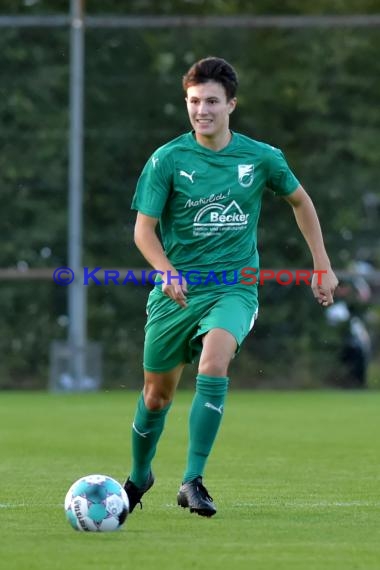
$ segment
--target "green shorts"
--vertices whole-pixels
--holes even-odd
[[[164,372],[172,369],[181,363],[191,363],[200,355],[202,348],[202,336],[212,329],[221,328],[231,333],[236,339],[238,352],[244,339],[252,328],[258,313],[258,302],[257,285],[248,287],[236,287],[222,288],[218,291],[189,295],[187,299],[188,306],[184,309],[171,299],[163,294],[160,287],[154,287],[149,296],[147,306],[147,321],[145,329],[144,360],[144,369],[153,372]]]

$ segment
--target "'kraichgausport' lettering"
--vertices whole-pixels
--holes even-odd
[[[148,272],[144,270],[139,271],[137,276],[133,269],[126,269],[125,273],[115,269],[104,269],[100,267],[91,268],[83,267],[83,285],[87,286],[91,285],[102,286],[116,285],[116,286],[132,284],[137,285],[148,285],[159,286],[185,283],[192,286],[227,285],[242,285],[253,286],[257,284],[263,286],[266,282],[273,281],[282,286],[299,285],[304,284],[310,287],[314,275],[317,275],[317,285],[321,287],[323,274],[327,274],[327,270],[291,269],[260,269],[253,267],[244,267],[239,270],[212,270],[205,274],[196,269],[191,269],[186,272],[180,271],[172,272],[153,269]],[[53,272],[53,280],[60,285],[69,285],[74,279],[74,271],[70,268],[61,267]],[[66,273],[70,275],[70,279],[67,279]]]

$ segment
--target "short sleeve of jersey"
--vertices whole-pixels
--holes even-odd
[[[172,185],[173,169],[170,167],[171,163],[170,157],[164,155],[157,151],[151,157],[146,164],[139,178],[134,196],[131,204],[132,209],[137,210],[143,214],[158,218],[160,217],[167,201]]]
[[[281,150],[274,148],[272,148],[268,158],[268,171],[267,186],[279,196],[285,196],[291,194],[300,184],[300,183],[289,167],[285,158]]]

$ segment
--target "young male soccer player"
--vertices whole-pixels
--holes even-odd
[[[147,162],[138,183],[132,206],[138,211],[135,228],[135,243],[149,264],[159,272],[158,277],[161,284],[155,286],[149,295],[144,353],[144,389],[138,401],[132,428],[132,470],[125,484],[132,510],[154,483],[151,463],[184,366],[200,356],[195,394],[189,414],[189,443],[186,467],[177,497],[177,504],[208,518],[216,513],[216,507],[201,479],[222,418],[229,380],[228,369],[230,362],[253,326],[258,310],[257,285],[244,285],[236,277],[243,267],[259,267],[256,234],[263,190],[268,187],[291,204],[298,225],[310,249],[315,271],[326,271],[318,281],[314,274],[312,289],[315,298],[323,307],[332,304],[337,281],[325,249],[317,215],[310,198],[289,168],[281,150],[231,131],[229,127],[229,118],[236,106],[237,77],[233,68],[223,58],[209,57],[194,64],[183,78],[188,115],[193,130],[160,147]],[[163,246],[155,233],[159,221]]]

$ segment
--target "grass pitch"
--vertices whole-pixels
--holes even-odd
[[[192,394],[179,391],[169,416],[154,465],[156,484],[145,498],[143,511],[137,508],[120,531],[108,534],[74,532],[65,519],[62,502],[70,484],[80,476],[92,473],[105,473],[122,481],[129,471],[130,453],[129,431],[137,396],[133,391],[71,395],[54,395],[46,393],[1,393],[0,398],[1,484],[0,489],[1,567],[7,570],[116,570],[124,569],[165,570],[230,568],[234,570],[379,570],[380,563],[380,392],[229,392],[223,423],[205,477],[205,482],[218,507],[217,516],[206,520],[176,506],[176,493],[183,473],[187,441],[187,414]]]

